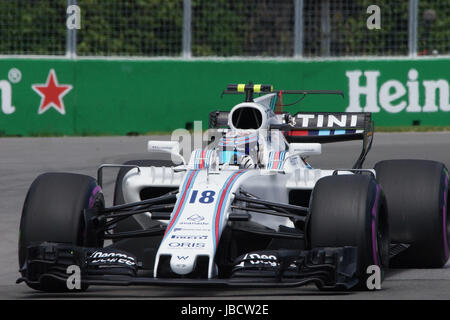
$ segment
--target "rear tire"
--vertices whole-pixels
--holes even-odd
[[[102,192],[95,179],[89,176],[69,173],[46,173],[37,177],[29,188],[24,204],[20,223],[19,244],[19,268],[23,267],[27,257],[27,246],[44,242],[51,242],[71,244],[77,246],[102,246],[102,239],[97,239],[90,242],[86,239],[95,239],[96,237],[86,234],[83,210],[97,206],[104,206],[104,200]],[[31,288],[42,291],[55,292],[68,291],[67,287],[59,282],[48,281],[39,285],[29,284]],[[88,289],[85,285],[82,290]]]
[[[391,266],[406,268],[438,268],[444,266],[449,257],[449,244],[450,222],[448,218],[449,201],[448,184],[448,171],[443,163],[426,160],[387,160],[376,163],[375,167],[378,182],[385,192],[388,206],[390,230],[392,242],[409,244],[410,247],[391,259]]]
[[[382,278],[384,274],[384,269],[388,266],[389,254],[389,235],[387,213],[384,196],[380,187],[372,177],[360,174],[355,175],[340,175],[324,177],[317,182],[311,196],[310,205],[310,216],[308,224],[310,247],[335,247],[352,246],[357,247],[357,257],[358,261],[356,274],[359,281],[356,289],[367,289],[366,282],[369,275],[366,272],[368,266],[375,265],[380,266]]]

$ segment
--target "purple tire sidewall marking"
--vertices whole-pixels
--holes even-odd
[[[444,197],[443,208],[443,232],[444,250],[444,254],[446,259],[448,259],[449,253],[447,234],[446,216],[447,212],[446,213],[447,208],[448,186],[448,174],[444,169],[444,194],[443,199]]]
[[[99,192],[101,191],[101,187],[97,185],[92,191],[91,195],[89,199],[88,207],[89,209],[92,208],[95,202],[95,195]]]
[[[89,199],[88,205],[88,209],[91,209],[95,203],[95,197],[98,192],[101,192],[101,187],[97,185],[92,191],[90,196]],[[86,232],[87,232],[86,228],[84,228],[83,233],[83,238],[86,238]]]
[[[378,257],[377,252],[377,241],[376,222],[377,206],[378,204],[380,192],[380,187],[377,183],[376,188],[376,195],[372,210],[372,235],[371,233],[372,239],[372,250],[373,260],[374,264],[379,265]]]

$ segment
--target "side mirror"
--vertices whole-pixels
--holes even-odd
[[[297,154],[302,156],[305,155],[319,155],[322,153],[321,144],[319,143],[290,143],[289,146],[289,153],[292,155]]]
[[[163,141],[149,140],[147,144],[147,148],[148,152],[166,152],[171,154],[176,159],[172,158],[174,160],[180,160],[180,158],[184,165],[185,163],[186,165],[184,158],[181,156],[180,151],[180,146],[178,141]]]

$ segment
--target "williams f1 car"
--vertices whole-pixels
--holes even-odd
[[[180,143],[176,141],[148,141],[149,159],[129,161],[120,165],[103,164],[99,167],[97,178],[73,173],[45,173],[37,177],[27,192],[20,224],[19,249],[20,282],[24,282],[31,288],[44,291],[66,291],[73,265],[79,268],[79,290],[85,290],[91,285],[149,285],[241,287],[293,287],[314,283],[319,289],[343,290],[357,288],[365,289],[371,270],[378,268],[382,278],[387,267],[442,267],[449,258],[448,186],[449,180],[448,170],[443,163],[425,160],[387,160],[377,163],[373,169],[363,169],[363,164],[373,142],[373,124],[370,113],[288,113],[283,110],[283,96],[292,94],[304,97],[311,94],[343,94],[339,91],[303,90],[274,90],[271,85],[229,84],[223,94],[244,94],[246,99],[229,110],[210,112],[210,138],[206,147],[192,151],[187,162],[180,154]],[[308,156],[320,154],[323,143],[362,139],[362,150],[353,167],[328,170],[314,168],[307,162]],[[113,206],[106,207],[102,191],[103,171],[111,166],[120,168],[116,181]]]

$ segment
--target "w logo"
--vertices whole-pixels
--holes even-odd
[[[189,256],[177,256],[178,260],[185,260],[189,258]]]

